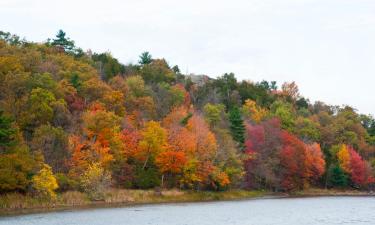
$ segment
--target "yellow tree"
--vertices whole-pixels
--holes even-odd
[[[42,168],[37,174],[33,176],[32,180],[33,186],[37,192],[38,192],[43,195],[48,197],[55,198],[56,196],[55,190],[58,188],[57,180],[53,174],[52,170],[50,166],[46,164],[44,164]]]
[[[348,146],[344,144],[343,144],[340,149],[337,153],[337,157],[341,168],[347,173],[350,174],[351,172],[351,159]]]
[[[242,112],[245,117],[249,118],[253,121],[257,123],[264,119],[267,115],[268,111],[265,109],[258,106],[255,101],[251,100],[252,99],[247,99],[242,107]]]
[[[142,129],[141,134],[141,140],[139,143],[139,148],[140,152],[139,153],[142,159],[144,160],[143,169],[147,166],[147,164],[151,157],[153,160],[157,154],[163,152],[167,144],[167,133],[165,129],[161,127],[160,122],[151,121],[146,123],[145,127]]]

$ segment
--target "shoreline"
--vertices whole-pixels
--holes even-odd
[[[270,199],[293,198],[335,197],[375,197],[375,193],[371,192],[351,190],[314,189],[310,189],[291,193],[281,193],[258,191],[231,190],[222,192],[210,192],[206,191],[202,192],[189,191],[171,190],[163,191],[161,195],[157,195],[154,191],[144,190],[129,190],[124,189],[120,190],[113,190],[107,193],[107,198],[102,201],[91,201],[86,198],[84,202],[63,202],[63,196],[59,196],[57,200],[53,202],[30,197],[31,196],[23,196],[29,200],[39,202],[34,205],[20,205],[7,207],[4,203],[4,196],[0,196],[0,217],[15,216],[19,216],[29,214],[47,213],[69,211],[112,208],[133,207],[150,205],[169,204],[194,203],[205,202],[238,201]],[[111,199],[112,195],[117,193],[123,194],[126,193],[134,198],[121,198]],[[85,194],[79,193],[81,199]]]

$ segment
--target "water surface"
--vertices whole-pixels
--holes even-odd
[[[18,216],[4,217],[0,218],[0,225],[332,225],[336,224],[363,225],[375,225],[375,197],[315,197],[313,198],[294,198],[272,199],[264,199],[240,201],[197,203],[152,205],[118,208],[93,209],[35,214]]]

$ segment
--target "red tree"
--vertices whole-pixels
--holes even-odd
[[[371,171],[366,161],[364,161],[360,155],[352,148],[349,148],[350,155],[351,157],[350,161],[351,167],[351,179],[354,184],[360,186],[364,186],[370,183],[374,182],[374,179],[372,175],[371,176]]]

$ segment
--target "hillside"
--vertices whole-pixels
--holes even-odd
[[[57,192],[76,191],[85,192],[92,200],[101,200],[106,189],[110,187],[139,189],[162,188],[177,188],[187,190],[205,190],[220,191],[240,188],[254,190],[281,191],[300,191],[309,187],[321,187],[365,190],[374,188],[375,158],[375,119],[370,115],[362,115],[349,106],[333,106],[320,102],[311,102],[299,93],[297,84],[293,82],[280,85],[273,81],[238,81],[233,73],[226,73],[215,79],[200,75],[186,75],[181,73],[177,65],[169,65],[165,59],[154,59],[147,51],[141,54],[138,64],[123,65],[109,53],[83,52],[62,30],[55,37],[44,43],[32,43],[5,32],[0,32],[0,194],[17,192],[28,195],[55,198]]]

